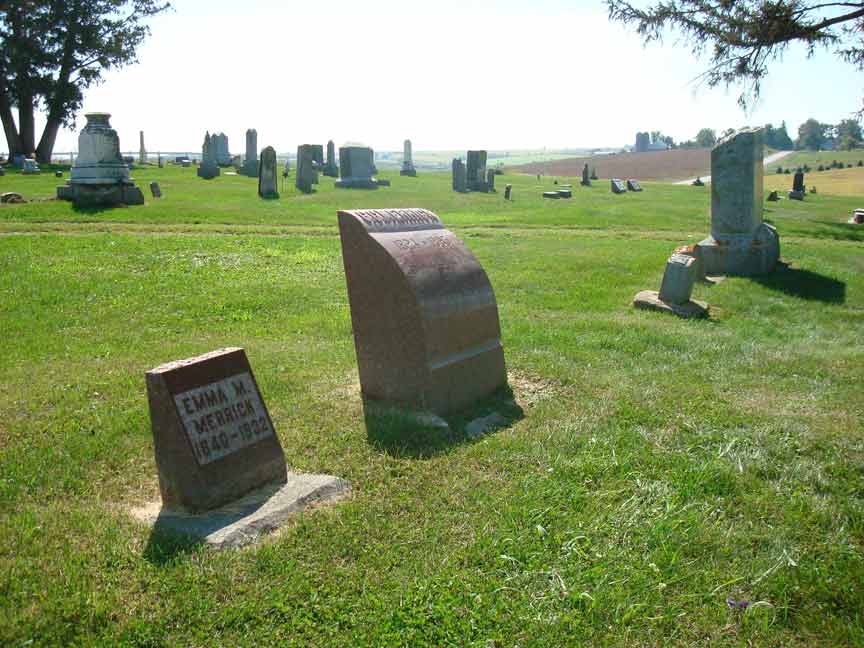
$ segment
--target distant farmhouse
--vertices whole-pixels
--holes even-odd
[[[653,134],[646,132],[637,132],[634,152],[661,151],[669,150],[670,146],[668,142],[656,136],[659,134]]]

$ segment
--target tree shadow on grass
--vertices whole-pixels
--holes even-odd
[[[378,450],[398,458],[427,459],[452,451],[456,446],[474,441],[495,430],[508,428],[524,417],[524,411],[516,402],[511,388],[507,385],[468,409],[443,418],[424,412],[418,412],[390,407],[364,397],[364,411],[368,442]]]
[[[786,264],[778,264],[777,269],[772,273],[765,275],[750,277],[754,282],[773,290],[798,298],[837,304],[845,304],[846,296],[846,283],[808,270],[792,268]]]
[[[143,553],[143,558],[155,566],[164,566],[173,562],[177,559],[192,554],[195,550],[203,545],[203,541],[198,537],[180,534],[173,530],[160,525],[158,518],[149,537]]]

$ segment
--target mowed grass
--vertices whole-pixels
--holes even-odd
[[[667,254],[677,244],[698,241],[708,230],[709,188],[646,184],[644,193],[613,197],[605,182],[574,190],[573,200],[543,201],[536,177],[498,177],[514,184],[514,203],[494,195],[453,195],[448,174],[393,179],[393,187],[372,192],[334,190],[328,178],[314,195],[260,201],[251,178],[224,176],[210,183],[195,178],[193,169],[136,170],[142,185],[158,178],[166,197],[139,208],[84,212],[54,201],[0,207],[0,469],[0,645],[261,646],[825,645],[860,645],[864,640],[864,407],[860,392],[864,376],[864,230],[844,223],[856,200],[820,194],[769,206],[765,217],[778,227],[787,268],[760,279],[730,278],[715,286],[699,285],[694,296],[712,303],[711,321],[691,322],[631,309],[636,291],[658,287]],[[434,209],[480,259],[497,293],[510,380],[525,417],[478,440],[421,431],[401,442],[382,444],[363,422],[335,214],[336,208],[419,206]],[[143,373],[159,363],[230,345],[246,347],[292,470],[336,474],[352,481],[352,497],[337,505],[296,515],[285,529],[251,548],[223,553],[157,538],[127,515],[130,508],[158,498]],[[0,187],[34,197],[51,195],[54,178],[5,176]]]
[[[851,168],[827,170],[820,172],[812,170],[805,174],[805,184],[808,190],[815,186],[818,193],[823,193],[842,196],[855,196],[860,198],[864,197],[864,167],[856,167]],[[791,191],[794,174],[775,174],[766,172],[765,179],[765,190]]]
[[[854,149],[850,151],[845,150],[825,151],[811,151],[803,150],[794,152],[766,168],[766,172],[776,172],[776,167],[790,168],[794,171],[798,167],[809,165],[814,171],[820,164],[826,167],[834,161],[842,163],[847,166],[850,164],[856,167],[859,161],[864,161],[864,149]]]

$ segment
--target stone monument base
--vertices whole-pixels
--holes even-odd
[[[248,161],[238,170],[240,174],[249,177],[258,177],[259,172],[258,165],[258,161]]]
[[[805,198],[805,191],[791,191],[787,193],[789,199],[803,201]]]
[[[335,187],[340,188],[376,189],[379,187],[385,187],[390,186],[390,181],[370,178],[346,178],[335,181]]]
[[[140,188],[131,183],[91,184],[68,184],[57,187],[57,199],[72,201],[77,206],[85,207],[96,206],[139,205],[144,205],[144,197]]]
[[[658,291],[645,290],[640,292],[634,297],[633,304],[635,308],[658,311],[672,314],[684,318],[708,318],[709,308],[707,303],[690,299],[687,303],[679,304],[661,301]]]
[[[416,177],[417,175],[416,169],[412,167],[413,168],[402,168],[400,171],[400,176]]]
[[[260,536],[275,530],[286,521],[291,513],[303,510],[315,504],[336,501],[351,491],[349,483],[341,478],[328,475],[302,474],[288,473],[286,482],[264,486],[235,501],[213,510],[195,514],[180,510],[170,510],[162,507],[159,501],[131,511],[134,518],[154,527],[154,531],[185,536],[220,549],[240,547],[257,541]]]
[[[707,238],[698,244],[702,250],[706,275],[730,275],[749,276],[769,273],[773,271],[780,256],[780,248],[779,237],[774,226],[762,223],[752,235],[729,235],[724,239]]]

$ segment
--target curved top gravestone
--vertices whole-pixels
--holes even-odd
[[[365,398],[429,411],[442,415],[460,410],[507,384],[496,298],[485,271],[467,247],[430,210],[400,209],[339,211],[338,218],[361,387]]]

